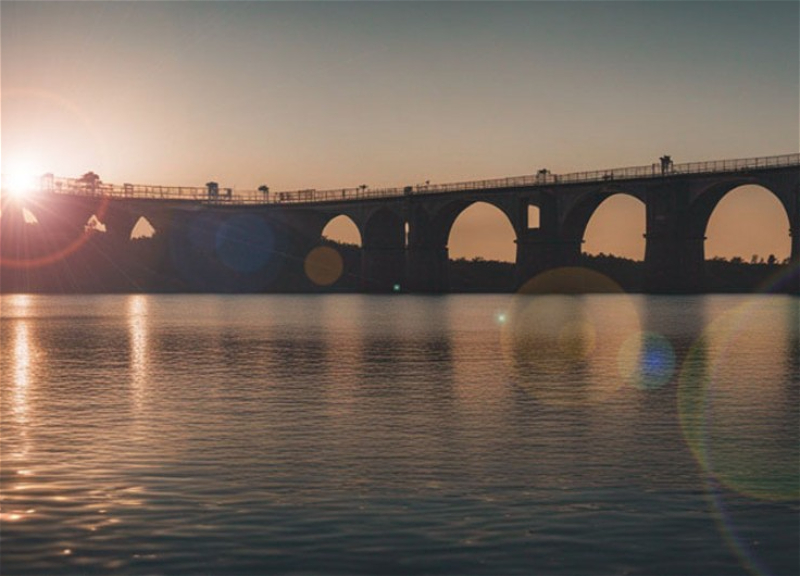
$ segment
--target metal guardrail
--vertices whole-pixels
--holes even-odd
[[[222,188],[214,194],[206,187],[182,187],[129,184],[108,184],[95,179],[76,179],[55,177],[49,174],[42,177],[39,188],[40,192],[82,196],[95,196],[128,199],[153,199],[177,201],[187,201],[227,205],[254,205],[312,203],[400,197],[407,195],[438,194],[469,191],[523,188],[595,182],[623,181],[648,178],[668,178],[690,174],[730,173],[758,169],[800,166],[800,153],[742,159],[735,159],[662,165],[657,163],[649,165],[559,174],[543,170],[531,175],[440,184],[424,184],[412,186],[372,189],[365,186],[324,190],[309,189],[288,191],[268,192]]]

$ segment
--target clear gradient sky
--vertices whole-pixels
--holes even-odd
[[[200,186],[211,178],[228,187],[284,189],[398,185],[529,174],[543,167],[558,172],[652,163],[667,152],[676,162],[790,153],[800,150],[800,3],[785,2],[7,2],[0,3],[2,170],[21,162],[66,177],[93,170],[107,181]],[[753,190],[719,206],[728,225],[716,213],[709,230],[708,255],[789,254],[788,222],[770,195]],[[643,249],[643,207],[624,197],[600,208],[609,215],[589,224],[586,250],[635,254]],[[451,254],[507,258],[514,250],[510,228],[490,211],[476,208],[457,222],[451,241]],[[748,217],[770,224],[753,226],[754,239],[742,240]]]

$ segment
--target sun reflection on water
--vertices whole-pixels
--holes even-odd
[[[135,409],[138,413],[142,406],[148,379],[148,328],[147,324],[148,304],[147,297],[143,295],[134,295],[129,297],[127,304],[127,318],[130,346],[130,367],[133,401]]]
[[[21,321],[15,325],[14,366],[13,370],[14,376],[13,413],[20,425],[24,425],[27,421],[27,399],[30,380],[30,376],[32,357],[32,345],[30,340],[29,329],[27,322]]]

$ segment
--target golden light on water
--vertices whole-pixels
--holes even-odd
[[[30,305],[32,301],[32,297],[27,294],[15,294],[7,297],[10,304],[20,312],[24,312]]]
[[[33,352],[27,321],[21,319],[15,324],[13,362],[14,383],[13,406],[13,414],[22,425],[27,421],[28,399],[28,393]]]
[[[128,298],[127,305],[127,319],[130,347],[130,369],[133,400],[135,409],[141,408],[147,385],[148,377],[148,328],[147,324],[148,304],[147,296],[141,295],[133,295]]]

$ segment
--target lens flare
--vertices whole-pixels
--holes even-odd
[[[510,380],[541,402],[558,405],[578,405],[606,399],[622,386],[623,380],[618,376],[616,362],[618,352],[629,335],[639,333],[640,325],[638,310],[633,300],[612,280],[597,272],[581,268],[562,268],[546,272],[526,283],[514,299],[501,324],[501,344],[510,374]],[[602,295],[586,298],[580,295],[588,292]]]
[[[20,234],[27,235],[27,250],[20,254],[0,251],[0,263],[3,267],[19,269],[31,269],[49,266],[68,259],[81,250],[98,229],[90,225],[90,216],[100,223],[105,217],[109,203],[109,197],[88,200],[79,206],[79,210],[70,210],[70,205],[74,206],[71,200],[63,201],[53,196],[40,195],[35,197],[26,197],[23,207],[18,204],[16,213],[3,197],[2,216],[4,226],[9,225],[9,218],[16,214],[25,225],[22,230],[16,230]]]
[[[310,280],[319,286],[329,286],[335,283],[342,275],[344,266],[342,257],[338,251],[332,247],[328,246],[319,246],[312,249],[305,258],[304,265],[305,274]]]
[[[626,339],[619,351],[618,362],[619,373],[628,384],[643,390],[651,390],[663,387],[673,376],[676,362],[674,350],[668,339],[659,334],[648,332],[639,332],[633,334]]]
[[[783,382],[797,383],[797,377],[785,373],[796,368],[782,360],[797,353],[787,350],[787,346],[796,346],[798,341],[798,300],[777,297],[765,304],[764,300],[754,301],[724,313],[711,323],[687,356],[680,375],[678,403],[683,434],[697,461],[710,476],[729,489],[753,498],[772,501],[790,501],[800,498],[800,456],[797,449],[800,433],[797,429],[798,404]],[[786,434],[793,434],[794,448],[787,447]]]
[[[235,215],[222,223],[216,231],[216,252],[221,261],[230,268],[241,273],[253,273],[265,266],[273,256],[275,245],[275,239],[272,230],[263,219],[256,215]]]
[[[796,294],[800,293],[800,261],[795,261],[781,267],[778,271],[771,275],[757,287],[756,292],[765,293],[785,293]]]
[[[787,524],[785,531],[779,531],[776,539],[783,539],[784,541],[763,542],[758,535],[753,533],[752,526],[746,517],[740,517],[737,504],[742,497],[734,494],[732,499],[718,482],[707,476],[704,481],[710,507],[713,509],[715,523],[727,546],[736,556],[743,567],[756,576],[767,576],[789,572],[776,572],[769,567],[770,554],[764,550],[782,550],[796,548],[796,539],[792,536],[796,518],[796,512],[792,510],[792,504],[781,510],[773,503],[770,504],[775,522],[783,522]]]
[[[3,193],[7,194],[16,199],[23,199],[33,194],[39,188],[40,178],[43,171],[37,169],[32,161],[28,160],[12,160],[7,162],[3,162],[3,171],[0,183]]]

